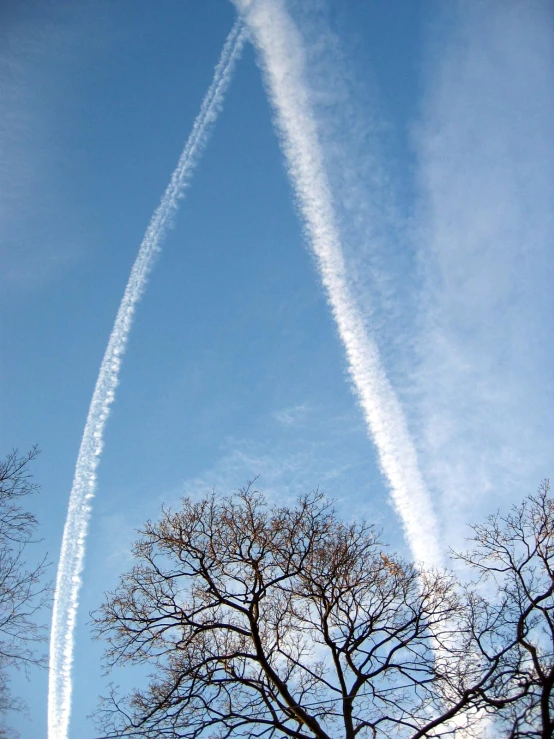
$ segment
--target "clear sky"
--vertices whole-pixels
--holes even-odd
[[[548,0],[463,0],[443,3],[400,0],[292,0],[286,5],[300,32],[306,60],[305,77],[346,263],[349,287],[401,406],[438,521],[443,549],[463,543],[465,524],[518,500],[552,473],[554,454],[553,326],[554,308],[554,12]],[[409,555],[374,444],[348,377],[346,357],[295,202],[256,57],[247,43],[213,133],[153,271],[135,319],[106,436],[91,519],[77,628],[70,737],[84,739],[96,736],[90,715],[108,682],[101,669],[101,645],[91,642],[87,616],[130,562],[129,547],[142,520],[156,516],[162,501],[175,505],[183,493],[230,492],[259,474],[258,486],[276,501],[318,487],[336,499],[344,516],[366,515],[384,529],[384,538]],[[3,1],[0,11],[0,278],[1,338],[0,449],[42,447],[34,472],[43,490],[32,504],[41,522],[42,544],[56,566],[78,450],[97,373],[134,258],[189,133],[237,10],[226,0]],[[46,736],[47,675],[43,672],[13,679],[13,689],[28,699],[29,717],[12,717],[23,739]],[[116,679],[128,686],[141,676],[124,674]]]

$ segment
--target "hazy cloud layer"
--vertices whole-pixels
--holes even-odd
[[[420,396],[417,410],[418,438],[426,476],[443,506],[442,517],[450,542],[460,538],[460,523],[509,500],[517,500],[548,474],[554,451],[552,365],[552,336],[554,257],[554,150],[551,143],[554,126],[554,13],[551,4],[537,0],[526,3],[504,0],[479,3],[460,2],[444,11],[444,18],[431,29],[422,120],[415,130],[421,194],[419,217],[420,264],[425,286],[421,302],[421,325],[417,343],[420,357],[417,385]]]

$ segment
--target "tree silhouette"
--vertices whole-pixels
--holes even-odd
[[[93,616],[96,636],[107,639],[106,666],[147,664],[153,671],[147,688],[122,696],[114,688],[99,712],[99,726],[109,736],[178,737],[293,737],[300,739],[448,736],[463,726],[467,737],[478,718],[482,687],[489,678],[490,665],[467,658],[466,644],[472,634],[459,632],[467,622],[467,603],[452,574],[422,570],[386,550],[374,529],[364,522],[346,524],[338,519],[329,502],[319,492],[303,497],[293,506],[270,507],[251,484],[232,497],[211,496],[195,502],[186,498],[178,511],[163,509],[159,522],[147,522],[133,550],[136,563]]]
[[[45,664],[45,657],[38,649],[38,644],[44,640],[46,635],[45,628],[37,623],[37,613],[49,600],[51,587],[43,581],[47,566],[46,557],[30,566],[25,559],[29,545],[33,543],[37,525],[36,517],[21,505],[21,500],[37,490],[29,470],[29,464],[39,453],[35,446],[27,454],[20,456],[17,450],[12,451],[0,464],[0,715],[4,715],[8,710],[21,709],[24,705],[22,701],[12,696],[9,690],[9,668],[15,668],[27,671],[33,666]]]
[[[544,480],[536,495],[529,496],[506,516],[496,514],[488,517],[484,524],[473,525],[472,550],[456,556],[477,573],[482,588],[473,593],[470,626],[483,659],[495,666],[494,678],[483,693],[488,704],[495,713],[499,731],[509,739],[535,738],[550,739],[554,736],[554,500],[550,495],[549,481]]]

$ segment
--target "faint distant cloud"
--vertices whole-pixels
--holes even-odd
[[[346,517],[365,517],[386,531],[386,538],[401,547],[405,546],[389,496],[376,463],[376,455],[369,450],[363,417],[357,408],[312,407],[304,404],[294,407],[303,421],[297,423],[294,413],[290,414],[294,421],[288,423],[289,413],[284,414],[287,421],[274,423],[283,410],[273,412],[267,417],[264,430],[253,437],[229,438],[219,458],[212,467],[166,491],[164,501],[176,506],[183,495],[196,498],[214,491],[224,495],[231,494],[250,481],[256,480],[256,487],[265,494],[271,503],[290,504],[301,495],[317,489],[336,501],[340,513]]]
[[[138,537],[137,530],[144,522],[140,517],[140,509],[133,511],[131,516],[128,511],[106,514],[101,517],[99,524],[102,542],[102,549],[105,553],[104,565],[112,572],[118,573],[130,567],[133,563],[132,546]]]
[[[273,416],[277,422],[284,426],[292,426],[303,422],[309,412],[309,405],[305,403],[289,407],[273,412]]]
[[[399,533],[394,512],[386,503],[388,498],[373,456],[369,451],[363,418],[356,408],[311,407],[306,403],[267,414],[256,436],[229,437],[215,462],[197,475],[178,479],[161,489],[145,490],[133,496],[133,507],[123,512],[117,510],[113,500],[97,520],[98,540],[92,543],[93,551],[101,551],[102,568],[109,572],[110,579],[129,566],[131,545],[138,537],[137,531],[148,518],[157,519],[161,505],[177,508],[185,495],[197,499],[214,491],[222,495],[229,495],[256,478],[256,486],[271,503],[293,503],[299,495],[318,489],[336,501],[342,514],[366,516],[379,526],[387,522],[387,535],[392,538]],[[285,411],[289,414],[294,408],[304,419],[303,423],[275,423],[276,417]]]

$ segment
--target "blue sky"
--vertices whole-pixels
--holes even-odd
[[[550,140],[554,122],[553,10],[547,1],[431,3],[375,0],[291,0],[286,7],[299,31],[305,62],[304,75],[346,266],[348,285],[402,412],[425,487],[435,511],[442,548],[462,543],[465,523],[519,499],[550,474],[554,450],[552,368],[554,155]],[[302,223],[303,204],[295,199],[274,127],[275,117],[252,46],[248,43],[236,69],[222,112],[138,307],[106,433],[89,533],[76,636],[70,737],[95,737],[90,715],[107,681],[100,671],[101,646],[90,641],[88,615],[127,565],[135,527],[158,512],[161,501],[176,503],[183,492],[230,491],[259,474],[259,487],[278,500],[318,486],[336,499],[345,516],[365,514],[385,529],[385,539],[409,553],[373,439],[350,382],[345,354]],[[0,164],[1,448],[41,446],[35,474],[43,490],[34,503],[47,549],[56,564],[81,435],[100,363],[136,252],[193,124],[237,9],[230,3],[219,1],[56,2],[4,3],[0,35]],[[46,735],[47,678],[43,672],[27,682],[15,675],[13,687],[28,698],[30,717],[12,717],[23,738]],[[127,685],[139,676],[116,676]]]

